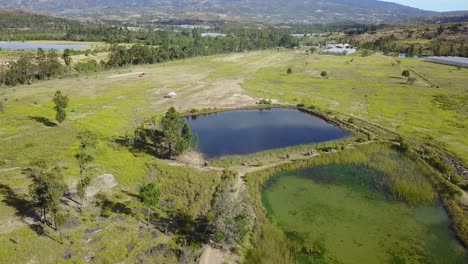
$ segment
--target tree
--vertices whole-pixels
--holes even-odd
[[[68,97],[62,94],[60,90],[58,90],[55,94],[53,100],[53,101],[55,104],[54,109],[56,112],[56,119],[58,123],[62,123],[66,118],[66,113],[65,109],[67,108],[69,101]]]
[[[168,146],[168,155],[170,159],[174,153],[180,154],[188,148],[181,148],[181,141],[185,139],[182,138],[182,129],[185,122],[181,120],[180,114],[176,111],[174,107],[171,107],[166,113],[161,122],[162,131],[164,139]]]
[[[57,230],[57,214],[59,210],[60,200],[64,195],[67,190],[67,188],[60,170],[59,168],[54,168],[52,171],[46,174],[46,180],[48,197],[47,208],[52,212],[54,220],[55,229]]]
[[[70,71],[70,66],[72,62],[71,52],[70,49],[65,49],[63,53],[62,58],[68,70],[69,73]]]
[[[326,78],[328,75],[326,71],[322,71],[320,75],[321,75],[322,78]]]
[[[411,75],[409,70],[404,70],[401,75],[404,77],[408,77],[407,78],[411,76],[409,75]]]
[[[62,228],[65,224],[67,220],[68,216],[65,214],[61,212],[56,214],[55,221],[56,226],[59,232],[60,238],[60,243],[63,244]]]
[[[29,169],[30,175],[32,179],[32,183],[29,187],[29,191],[33,202],[33,206],[40,210],[40,218],[42,222],[46,222],[47,206],[47,187],[46,183],[44,179],[44,174],[47,169],[47,166],[44,160],[38,160],[31,162]]]
[[[91,177],[83,177],[84,172],[87,170],[89,164],[94,160],[94,156],[91,154],[92,150],[96,147],[98,140],[98,136],[89,130],[79,131],[77,138],[79,141],[79,152],[74,156],[78,159],[80,174],[80,178],[77,187],[77,191],[79,196],[81,200],[81,209],[83,206],[87,187],[91,184]]]
[[[160,199],[160,191],[159,191],[154,183],[150,183],[140,187],[139,192],[139,196],[140,200],[147,208],[148,225],[150,223],[151,209],[157,206],[158,206]]]
[[[293,73],[293,71],[291,67],[288,67],[287,72],[288,75]]]
[[[47,223],[47,213],[51,211],[55,225],[55,229],[57,229],[57,214],[59,210],[60,200],[63,196],[66,191],[67,191],[67,187],[63,179],[60,168],[54,168],[53,170],[48,172],[42,171],[40,175],[36,175],[33,179],[33,183],[30,187],[30,194],[32,198],[34,206],[40,209],[41,213],[41,218],[43,222]]]

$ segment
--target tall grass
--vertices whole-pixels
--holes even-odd
[[[253,246],[248,251],[246,258],[247,263],[295,263],[295,257],[294,242],[289,240],[282,230],[268,219],[261,197],[261,190],[272,175],[282,172],[292,171],[307,168],[337,164],[355,166],[364,166],[380,174],[385,178],[384,183],[395,199],[405,201],[412,204],[431,203],[438,197],[432,184],[437,183],[437,178],[432,174],[436,173],[418,160],[399,153],[388,145],[380,144],[360,145],[358,148],[345,150],[341,152],[325,154],[308,160],[300,160],[245,175],[249,186],[252,203],[257,215],[256,227],[252,239]]]
[[[432,185],[432,173],[428,168],[421,165],[418,161],[402,155],[393,150],[388,146],[380,144],[372,144],[357,148],[345,150],[339,153],[335,153],[323,154],[313,159],[297,161],[267,169],[259,172],[247,175],[248,182],[253,185],[251,189],[258,190],[259,186],[263,186],[267,179],[272,175],[278,172],[285,171],[290,171],[309,167],[322,166],[334,164],[353,165],[365,166],[378,172],[383,174],[387,178],[386,182],[395,199],[402,200],[413,204],[422,203],[432,203],[436,198],[436,193]]]

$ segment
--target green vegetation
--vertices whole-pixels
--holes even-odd
[[[77,184],[77,193],[81,200],[81,206],[82,204],[81,211],[83,206],[86,195],[86,190],[89,186],[91,182],[91,177],[88,175],[84,176],[85,171],[89,170],[89,164],[96,158],[91,154],[97,144],[98,139],[97,135],[90,131],[86,130],[79,132],[77,138],[79,141],[79,151],[75,156],[78,161],[79,167],[79,173],[80,177]]]
[[[58,123],[62,123],[66,118],[67,115],[65,110],[68,106],[69,100],[67,96],[63,95],[62,94],[60,90],[58,90],[55,94],[53,99],[54,105],[55,103],[54,110],[56,111],[56,115],[55,118]]]
[[[159,205],[160,199],[160,193],[158,189],[156,187],[154,183],[148,183],[150,184],[142,185],[139,189],[139,194],[140,200],[147,208],[147,217],[148,215],[147,223],[149,224],[151,223],[150,218],[151,214],[151,210]]]
[[[35,208],[39,209],[41,221],[46,224],[53,223],[57,231],[57,215],[60,209],[61,199],[67,190],[60,168],[56,167],[49,171],[48,172],[44,162],[37,162],[33,166],[37,167],[31,170],[31,175],[33,183],[30,187],[30,195],[32,199],[32,203]],[[51,214],[51,218],[47,218],[49,212]],[[53,219],[50,222],[49,219]]]
[[[263,193],[263,201],[270,217],[282,227],[289,240],[293,243],[298,261],[302,263],[314,262],[337,263],[367,263],[392,262],[398,259],[408,262],[441,263],[460,263],[464,258],[465,250],[451,235],[445,212],[439,205],[435,204],[411,206],[402,202],[396,202],[387,199],[384,187],[380,185],[386,176],[365,167],[353,165],[328,165],[276,174],[269,180]],[[415,246],[418,250],[414,251]]]
[[[213,221],[213,231],[216,242],[235,248],[236,245],[241,245],[243,240],[248,233],[249,229],[250,216],[246,210],[245,197],[245,193],[239,193],[237,199],[231,194],[234,192],[240,192],[240,190],[233,189],[235,184],[235,173],[226,170],[223,174],[223,181],[218,188],[214,197],[213,207],[212,212],[214,220]]]
[[[347,31],[348,41],[362,48],[380,51],[385,54],[396,53],[405,53],[411,56],[415,54],[422,55],[449,56],[455,56],[468,57],[468,47],[466,44],[466,36],[465,31],[468,26],[466,23],[454,23],[452,24],[443,24],[438,26],[434,25],[415,26],[411,26],[400,28],[389,28],[372,31],[372,36],[365,36],[366,31],[360,30],[351,30]]]
[[[161,122],[162,142],[166,144],[168,149],[167,156],[171,159],[173,155],[178,155],[183,154],[186,150],[192,146],[193,138],[189,126],[185,120],[182,121],[180,114],[176,111],[174,107],[171,107],[166,113]]]
[[[301,103],[307,106],[311,105],[324,109],[346,114],[375,123],[408,137],[415,138],[421,141],[437,142],[438,146],[462,158],[465,162],[468,161],[468,142],[465,136],[468,126],[465,118],[460,118],[460,112],[465,112],[463,96],[467,93],[464,81],[467,70],[453,71],[453,67],[426,63],[419,59],[403,59],[400,64],[391,65],[395,62],[393,58],[377,54],[367,57],[355,58],[352,67],[344,63],[350,59],[337,56],[321,56],[317,55],[305,56],[294,56],[295,62],[295,74],[286,78],[281,75],[282,71],[280,67],[272,67],[261,69],[242,85],[259,98],[273,98],[293,104]],[[423,77],[416,80],[411,88],[405,85],[406,81],[401,76],[402,71],[409,68]],[[320,76],[322,69],[334,77],[328,80],[310,77]],[[451,98],[452,104],[440,97],[442,94]],[[446,101],[448,103],[440,104],[439,99]]]
[[[320,74],[321,77],[323,78],[327,78],[328,75],[326,71],[322,71]]]
[[[403,200],[415,203],[432,200],[436,193],[430,190],[427,179],[434,182],[459,236],[467,238],[466,212],[458,201],[460,189],[467,181],[449,175],[455,171],[447,168],[446,153],[453,153],[466,160],[467,149],[464,95],[466,70],[423,62],[417,59],[402,59],[398,65],[393,58],[375,54],[368,57],[355,57],[352,66],[345,64],[350,58],[313,54],[306,57],[299,48],[298,53],[287,50],[252,52],[192,58],[155,65],[144,65],[97,72],[86,77],[58,78],[16,87],[0,87],[0,93],[4,109],[0,114],[0,218],[9,223],[8,233],[0,233],[0,262],[21,263],[36,259],[41,262],[80,262],[92,253],[96,262],[136,262],[177,263],[181,250],[195,249],[211,239],[225,242],[229,240],[249,245],[241,238],[246,226],[233,224],[232,218],[249,221],[236,211],[224,221],[213,216],[226,213],[213,207],[224,188],[231,189],[222,179],[221,171],[212,170],[211,166],[228,167],[248,171],[291,161],[316,156],[333,156],[338,154],[327,152],[344,150],[354,155],[354,150],[346,148],[372,141],[396,140],[398,132],[403,135],[404,141],[398,140],[401,155],[389,150],[399,160],[383,162],[388,171],[408,169],[413,175],[391,177],[384,183],[392,188],[391,196],[398,202]],[[355,127],[356,135],[339,142],[294,147],[269,151],[243,157],[229,157],[209,162],[211,167],[199,168],[199,159],[187,166],[173,166],[184,164],[185,154],[173,161],[164,160],[168,147],[166,142],[162,148],[153,139],[161,139],[162,133],[158,125],[168,109],[173,105],[181,114],[197,108],[202,113],[242,106],[253,106],[261,98],[269,98],[310,109],[345,127]],[[66,201],[71,205],[59,204],[67,219],[62,228],[64,245],[58,244],[59,234],[46,227],[41,234],[18,219],[31,216],[23,210],[32,201],[27,189],[32,180],[21,172],[40,156],[50,164],[58,164],[62,169],[63,177],[74,197],[80,171],[75,154],[80,153],[79,132],[89,130],[97,136],[99,142],[91,153],[95,158],[87,164],[84,176],[90,176],[90,186],[99,193],[88,199],[80,213],[77,203]],[[255,199],[257,221],[271,226],[255,226],[250,241],[256,245],[266,236],[269,240],[248,254],[261,262],[258,256],[270,256],[274,263],[286,263],[296,252],[295,243],[289,243],[291,235],[287,235],[275,225],[268,222],[260,199]],[[139,201],[139,183],[154,183],[160,191],[160,202],[157,214],[152,213],[152,225],[146,226],[147,207]],[[58,127],[52,121],[55,117],[51,95],[58,90],[70,97],[66,120]],[[429,178],[420,178],[419,157],[429,142],[433,152],[425,154],[426,161],[441,169],[440,175],[427,167],[420,170],[431,171]],[[112,189],[100,188],[95,176],[112,174],[116,185]],[[400,75],[407,68],[422,76],[410,87]],[[189,132],[181,126],[180,135],[187,142]],[[328,80],[319,77],[323,69],[333,77]],[[178,92],[176,98],[163,98],[170,91]],[[367,131],[367,127],[380,128],[381,134]],[[287,76],[285,71],[290,65],[295,73]],[[373,164],[386,156],[377,154]],[[312,243],[320,251],[320,239]],[[421,193],[413,184],[422,184]],[[140,72],[147,73],[143,78],[137,77]],[[305,252],[315,252],[313,248],[306,248]],[[308,167],[316,164],[303,161]],[[416,159],[416,165],[406,165]],[[243,161],[252,165],[242,167]],[[396,166],[402,161],[403,167]]]
[[[320,183],[312,190],[295,192],[292,186],[287,187],[286,182],[276,185],[274,180],[270,183],[275,185],[278,192],[292,192],[296,194],[285,194],[269,196],[287,203],[284,197],[291,197],[298,208],[302,206],[300,201],[304,201],[304,205],[310,205],[305,198],[301,199],[300,192],[308,196],[312,193],[319,195],[313,199],[325,199],[324,203],[329,202],[341,195],[345,195],[348,191],[339,189],[346,185],[366,193],[352,197],[358,197],[362,195],[362,199],[383,199],[382,205],[375,209],[381,213],[371,213],[371,215],[381,215],[383,204],[390,206],[400,204],[401,210],[413,210],[399,200],[410,204],[419,205],[427,203],[432,204],[436,198],[436,193],[432,186],[437,186],[437,190],[441,193],[446,201],[456,201],[458,196],[453,196],[450,191],[450,183],[425,165],[413,157],[399,154],[385,146],[374,144],[372,145],[364,145],[354,149],[345,150],[341,153],[335,153],[327,154],[307,160],[300,160],[280,165],[254,173],[248,174],[247,178],[257,215],[260,215],[257,229],[264,225],[270,225],[266,219],[262,219],[262,201],[259,192],[272,176],[279,173],[283,175],[293,173],[302,177],[310,175],[310,171],[296,172],[300,169],[307,168],[316,171],[314,179],[327,184],[339,183],[335,192],[335,187],[328,187],[321,196]],[[278,245],[283,245],[281,250],[289,250],[300,259],[304,258],[302,254],[311,255],[314,260],[323,258],[324,250],[314,251],[314,247],[322,248],[319,240],[323,238],[318,234],[312,235],[311,231],[299,231],[308,233],[308,243],[304,244],[303,237],[288,233],[295,224],[291,222],[285,225],[287,229],[285,235],[276,237]],[[350,171],[344,173],[319,169],[334,164],[340,164],[337,169],[341,166],[363,166],[372,172],[373,177],[364,177],[362,172],[355,173],[356,177],[345,177],[344,175],[354,172]],[[253,247],[250,254],[260,254],[257,249],[264,243],[276,243],[269,241],[265,241],[259,230],[253,238]],[[297,216],[287,213],[295,211],[289,204],[282,214],[291,221],[300,221]],[[309,179],[294,179],[290,181],[298,181],[298,188],[307,188]],[[401,257],[402,252],[397,252],[403,248],[391,248],[391,253]],[[382,193],[397,201],[394,202],[386,202],[387,198],[383,198]],[[264,255],[274,254],[274,250],[269,249]],[[281,242],[287,235],[289,243]],[[271,204],[267,201],[265,205],[268,209]],[[332,212],[344,212],[342,208]],[[457,221],[465,221],[462,215]],[[318,225],[306,225],[313,229]],[[361,227],[368,228],[370,224],[365,224]],[[349,219],[336,216],[335,219]],[[459,210],[459,205],[455,205],[454,209]],[[430,214],[439,214],[442,218],[443,212]],[[463,232],[458,234],[463,240]],[[421,257],[428,256],[426,251]],[[363,204],[363,201],[357,201],[357,204]],[[363,224],[363,222],[358,220],[357,224]],[[284,181],[291,179],[285,176]],[[367,207],[363,212],[371,210]],[[425,230],[418,234],[426,234]],[[330,251],[337,252],[337,248]],[[276,210],[273,218],[276,219]],[[311,214],[305,213],[308,218]],[[364,253],[360,256],[369,256]],[[426,259],[431,262],[436,260]],[[335,242],[335,246],[340,244]],[[350,202],[349,198],[345,198]],[[305,220],[308,224],[309,220]],[[373,226],[377,223],[373,222]]]
[[[262,99],[258,101],[257,104],[262,105],[270,105],[272,104],[272,100],[268,99]]]

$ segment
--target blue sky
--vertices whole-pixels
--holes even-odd
[[[439,11],[449,11],[464,10],[468,10],[468,0],[387,0],[385,1],[393,2],[422,9],[426,10]]]

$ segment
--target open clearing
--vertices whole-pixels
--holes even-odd
[[[57,79],[1,90],[0,98],[3,102],[4,110],[0,115],[0,218],[2,224],[15,226],[12,232],[0,234],[0,263],[24,263],[32,259],[42,263],[54,262],[73,248],[73,256],[68,260],[78,262],[93,256],[97,262],[117,263],[126,259],[136,261],[136,252],[145,252],[168,240],[163,233],[154,238],[152,230],[140,228],[142,222],[123,213],[115,213],[111,221],[100,216],[101,208],[92,208],[74,224],[64,230],[65,234],[80,247],[61,245],[49,238],[38,235],[29,224],[16,225],[21,220],[21,212],[14,206],[27,194],[30,181],[20,168],[25,168],[34,158],[43,157],[52,165],[57,163],[63,167],[67,183],[80,175],[74,156],[78,149],[76,135],[79,130],[88,129],[99,134],[101,141],[98,145],[93,176],[113,174],[116,186],[107,192],[107,199],[130,208],[141,208],[140,202],[132,194],[137,193],[138,186],[149,178],[157,180],[163,199],[173,201],[177,209],[183,209],[195,217],[209,210],[211,198],[220,180],[220,171],[195,169],[184,166],[173,166],[146,153],[133,152],[116,142],[145,120],[153,117],[157,119],[172,105],[183,112],[193,109],[252,106],[261,97],[292,104],[304,103],[362,118],[413,138],[428,140],[468,161],[467,75],[468,69],[457,70],[453,67],[426,63],[418,59],[402,59],[398,65],[394,58],[377,55],[363,57],[343,57],[308,55],[294,51],[261,51],[255,52],[203,57],[154,65],[148,65],[103,72],[77,78]],[[67,119],[61,126],[50,126],[54,116],[52,96],[59,89],[71,99]],[[413,86],[407,85],[400,75],[404,69],[411,69],[438,86],[434,87],[419,78]],[[146,261],[174,263],[174,259],[159,259],[149,256]],[[86,230],[105,228],[99,234],[89,235]],[[329,79],[319,78],[320,71],[328,71]],[[169,99],[163,97],[173,90],[178,96]],[[285,75],[288,67],[293,67],[293,74]],[[144,77],[131,76],[146,72]],[[83,243],[91,237],[94,243]],[[116,75],[123,78],[107,78]]]

